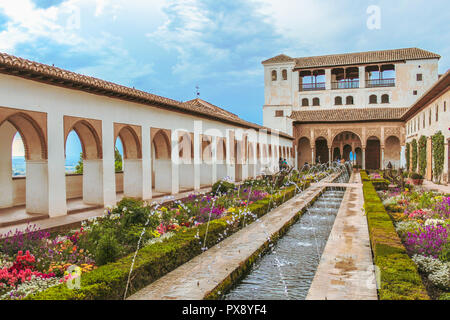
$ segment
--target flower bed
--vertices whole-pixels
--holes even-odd
[[[124,199],[115,207],[108,210],[104,216],[86,221],[80,229],[53,238],[47,233],[35,230],[33,232],[2,240],[0,244],[0,268],[5,275],[0,280],[0,291],[3,299],[27,298],[32,299],[122,299],[126,289],[131,265],[135,261],[127,295],[132,293],[169,272],[263,215],[276,206],[293,197],[299,188],[308,188],[311,179],[324,178],[323,173],[318,177],[297,175],[293,180],[276,189],[269,179],[248,180],[238,187],[232,186],[223,193],[199,195],[192,195],[185,201],[177,201],[165,206],[129,199]],[[27,248],[30,262],[22,268],[26,272],[13,283],[9,283],[10,273],[15,271],[11,263],[24,253],[18,254],[18,248]],[[74,278],[82,273],[80,289],[72,290],[68,288],[65,282]],[[82,267],[77,273],[67,272],[70,265],[76,265]],[[9,246],[9,252],[1,246]],[[139,246],[136,258],[134,253]]]
[[[364,208],[367,216],[370,238],[375,264],[379,269],[380,273],[380,286],[378,292],[380,300],[390,300],[429,299],[427,293],[415,264],[408,255],[400,239],[397,234],[393,224],[382,203],[371,181],[362,174],[364,199]]]
[[[416,191],[407,189],[401,192],[385,192],[379,193],[385,206],[395,223],[396,230],[402,241],[408,253],[416,264],[423,277],[430,295],[435,299],[450,299],[450,197],[434,192]]]

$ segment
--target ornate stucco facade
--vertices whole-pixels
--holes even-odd
[[[265,104],[263,108],[264,125],[293,135],[297,167],[301,167],[306,163],[327,162],[331,159],[349,159],[350,154],[355,155],[355,162],[364,168],[371,169],[385,168],[389,163],[396,168],[405,167],[405,144],[416,132],[407,132],[410,121],[405,116],[416,102],[433,88],[439,80],[438,69],[439,55],[419,48],[398,49],[311,57],[293,58],[282,54],[264,61]],[[427,136],[438,130],[448,133],[448,108],[444,107],[449,96],[443,95],[436,103],[440,106],[442,114],[427,130]],[[448,159],[446,159],[445,175],[448,174]]]

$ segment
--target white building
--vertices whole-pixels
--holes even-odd
[[[264,69],[265,101],[263,109],[264,126],[280,130],[292,135],[292,123],[289,118],[293,111],[353,108],[383,108],[408,107],[438,80],[438,63],[440,56],[434,53],[416,48],[377,51],[297,58],[292,58],[282,54],[262,62]]]
[[[198,98],[184,103],[54,67],[0,53],[0,209],[0,216],[14,206],[25,205],[23,217],[28,218],[27,213],[53,217],[75,212],[68,204],[70,199],[82,198],[84,205],[81,209],[113,205],[121,195],[145,199],[164,194],[176,194],[182,191],[198,190],[225,177],[238,181],[258,175],[264,170],[277,171],[279,157],[287,158],[293,164],[292,137],[241,119],[237,116]],[[83,152],[83,175],[65,175],[65,152],[67,136],[73,129],[81,140]],[[25,146],[26,178],[12,177],[11,149],[13,138],[18,131],[21,136]],[[124,173],[115,173],[114,158],[115,143],[120,138],[124,148]]]

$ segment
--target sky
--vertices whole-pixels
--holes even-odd
[[[128,86],[181,101],[193,99],[198,85],[201,98],[226,109],[249,121],[262,124],[262,106],[264,102],[263,69],[261,61],[282,53],[293,57],[412,47],[419,47],[442,55],[438,72],[443,73],[450,68],[450,2],[446,0],[399,0],[395,1],[381,0],[296,0],[181,0],[177,1],[161,0],[0,0],[0,51]]]

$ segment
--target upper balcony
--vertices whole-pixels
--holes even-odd
[[[314,83],[304,83],[300,86],[299,91],[311,91],[326,90],[326,83],[324,82],[318,82]]]
[[[395,87],[395,78],[388,78],[384,79],[372,79],[366,80],[366,86],[367,88],[386,87]]]
[[[299,70],[299,92],[312,91],[335,90],[357,89],[362,88],[395,87],[396,85],[395,65],[391,64],[385,64],[381,65],[357,66],[341,67],[337,67],[330,69],[308,70]]]

